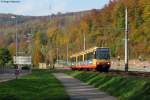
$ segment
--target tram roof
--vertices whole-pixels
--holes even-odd
[[[108,48],[106,47],[93,47],[91,48],[90,48],[86,50],[76,53],[70,56],[71,58],[74,57],[78,56],[89,53],[93,52],[98,48]]]

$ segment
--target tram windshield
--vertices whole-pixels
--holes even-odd
[[[98,48],[96,51],[96,59],[102,59],[109,60],[110,58],[110,52],[109,48]]]

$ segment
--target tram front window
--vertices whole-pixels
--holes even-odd
[[[96,52],[96,59],[102,59],[109,60],[110,58],[110,50],[107,48],[99,48],[101,49],[97,49]]]

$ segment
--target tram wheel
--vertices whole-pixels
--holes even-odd
[[[108,72],[109,69],[107,65],[103,65],[102,70],[103,68],[103,72]]]
[[[102,72],[103,72],[102,66],[97,66],[96,69],[97,71]]]

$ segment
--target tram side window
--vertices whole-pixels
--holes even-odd
[[[93,52],[88,54],[87,55],[87,59],[90,60],[94,59],[94,57]]]
[[[81,56],[83,55],[79,56],[79,60],[78,61],[80,62],[78,62],[81,66],[83,63],[83,56]]]
[[[89,53],[87,54],[87,58],[88,64],[91,64],[93,59],[94,59],[94,55],[92,51],[91,53]]]
[[[87,62],[87,54],[84,54],[84,63],[86,66]]]
[[[75,57],[71,59],[72,65],[75,65],[76,63],[76,58]]]

